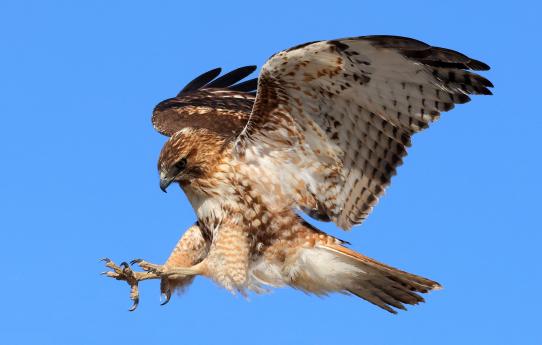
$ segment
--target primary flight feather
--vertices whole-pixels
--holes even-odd
[[[346,243],[315,228],[300,217],[297,212],[303,212],[318,220],[331,221],[346,230],[363,221],[377,203],[405,156],[413,134],[426,128],[444,112],[459,104],[468,102],[473,94],[489,95],[492,83],[472,70],[488,70],[489,66],[455,51],[431,46],[413,39],[393,36],[366,36],[306,43],[275,54],[264,65],[258,78],[242,81],[255,70],[255,66],[242,67],[219,77],[221,70],[215,69],[201,75],[185,86],[177,96],[159,103],[153,112],[152,123],[159,132],[170,137],[161,151],[158,163],[160,186],[165,192],[171,183],[179,183],[197,214],[197,221],[182,237],[165,265],[155,265],[139,259],[134,260],[144,271],[135,273],[125,262],[118,266],[108,259],[106,264],[111,270],[105,275],[130,283],[135,308],[139,300],[138,282],[147,279],[161,279],[161,289],[168,302],[172,291],[186,288],[196,274],[206,276],[233,292],[265,291],[270,287],[288,286],[319,295],[335,292],[354,294],[390,312],[424,300],[419,294],[441,287],[438,283],[385,265],[345,247]]]

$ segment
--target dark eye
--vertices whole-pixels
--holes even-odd
[[[181,172],[181,171],[185,169],[187,162],[186,158],[182,158],[182,159],[178,161],[178,162],[174,164],[174,170],[176,173],[177,174]]]

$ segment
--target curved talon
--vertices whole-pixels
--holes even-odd
[[[138,258],[136,259],[134,259],[130,261],[130,265],[132,265],[140,263],[142,261],[144,261],[142,259]]]
[[[135,298],[132,305],[128,310],[131,312],[132,312],[137,309],[139,301],[139,297],[138,297],[136,298]]]
[[[168,288],[165,293],[163,293],[161,294],[161,298],[162,300],[162,295],[166,296],[165,297],[165,300],[159,304],[162,306],[166,304],[170,301],[171,295],[171,290]]]
[[[128,263],[123,261],[124,262],[121,262],[119,266],[120,266],[124,269],[129,268],[129,267]]]
[[[112,261],[108,258],[106,257],[105,257],[104,258],[100,258],[99,261],[102,261],[108,263]]]

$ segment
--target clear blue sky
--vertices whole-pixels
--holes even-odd
[[[538,2],[453,1],[431,2],[336,1],[316,2],[272,1],[263,2],[99,1],[2,1],[0,5],[0,155],[1,159],[0,180],[0,344],[278,344],[541,344],[540,315],[541,180],[540,31]],[[165,138],[154,131],[149,120],[154,104],[175,94],[191,77],[219,65],[227,69],[249,64],[261,66],[272,53],[305,41],[368,34],[391,34],[408,36],[464,52],[493,66],[485,75],[496,84],[493,97],[479,97],[447,114],[429,130],[415,137],[411,151],[387,193],[367,222],[350,233],[341,233],[327,224],[323,228],[353,243],[353,248],[385,262],[440,281],[446,289],[429,295],[426,303],[394,316],[356,298],[338,295],[322,299],[287,289],[244,301],[200,277],[184,296],[175,296],[169,305],[160,308],[158,282],[142,283],[140,308],[129,314],[128,285],[102,277],[99,258],[107,255],[118,261],[140,257],[156,262],[164,261],[181,233],[194,221],[194,214],[180,189],[164,195],[158,188],[156,159]]]

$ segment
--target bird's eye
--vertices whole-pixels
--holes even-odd
[[[177,174],[183,170],[185,169],[187,162],[186,158],[183,158],[176,163],[175,162],[174,168]]]

